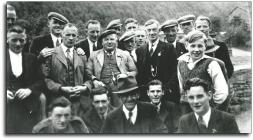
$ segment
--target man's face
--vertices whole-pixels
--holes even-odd
[[[116,31],[116,33],[118,36],[119,38],[121,36],[122,28],[122,26],[118,26],[111,28]]]
[[[120,97],[122,101],[122,102],[129,111],[132,111],[137,103],[137,101],[139,97],[138,93],[134,92],[130,92],[132,93],[125,93],[121,95],[120,96]]]
[[[51,18],[48,22],[48,26],[50,30],[50,34],[51,33],[56,36],[60,36],[64,27],[65,24],[62,22],[53,18]]]
[[[71,119],[71,108],[70,106],[64,107],[63,107],[58,106],[54,108],[51,113],[51,117],[53,126],[56,131],[61,131],[67,128],[68,125]]]
[[[111,52],[116,48],[118,44],[117,35],[115,34],[111,34],[107,36],[102,39],[102,43],[103,47],[106,51]]]
[[[177,26],[172,26],[174,27],[169,27],[164,29],[164,32],[166,36],[167,41],[170,43],[172,43],[176,40],[178,28]]]
[[[100,24],[89,24],[88,27],[87,31],[88,37],[92,42],[96,42],[100,34]]]
[[[209,34],[210,29],[209,24],[207,20],[197,20],[195,23],[196,30],[198,30],[202,32],[203,32],[208,38]]]
[[[99,95],[94,95],[92,105],[93,103],[93,105],[98,113],[98,114],[103,115],[105,113],[106,113],[107,110],[109,105],[109,100],[107,94],[103,94]]]
[[[163,89],[162,91],[162,86],[160,85],[150,85],[148,91],[147,90],[147,95],[148,95],[150,99],[153,104],[159,104],[161,101],[161,99],[164,94]]]
[[[155,42],[158,38],[158,32],[159,34],[158,25],[154,23],[155,24],[153,24],[146,26],[147,34],[148,32],[148,37],[151,42]]]
[[[18,33],[10,32],[12,33],[7,33],[7,37],[8,35],[7,40],[8,46],[11,51],[17,54],[22,52],[23,49],[26,42],[26,35],[23,33]]]
[[[125,45],[125,49],[128,51],[132,51],[135,47],[135,42],[133,38],[128,40],[127,40],[124,45]]]
[[[190,58],[191,57],[193,61],[195,61],[201,58],[204,54],[204,52],[206,48],[205,44],[203,40],[203,39],[199,40],[198,40],[192,43],[189,43],[187,46],[187,48],[190,54]]]
[[[138,25],[136,23],[132,22],[125,25],[125,27],[126,31],[135,30],[137,29]]]
[[[201,86],[194,86],[196,87],[192,87],[188,90],[187,91],[187,98],[190,105],[193,111],[197,113],[199,115],[204,115],[208,110],[210,106],[209,103],[209,99],[210,101],[211,97],[208,92],[204,91],[204,88]]]
[[[184,34],[187,34],[194,29],[194,27],[193,22],[190,21],[185,23],[180,24],[180,28],[183,30]]]
[[[16,17],[16,12],[13,10],[7,10],[7,17],[6,15],[7,21],[7,26],[8,28],[13,25],[16,20],[17,16]]]
[[[76,28],[74,27],[66,27],[63,31],[63,37],[62,35],[64,45],[69,48],[73,47],[75,44],[77,40],[78,34],[78,32]]]
[[[146,32],[143,30],[137,30],[136,32],[135,30],[136,37],[135,38],[137,47],[138,46],[142,46],[146,44],[147,36],[146,37]]]

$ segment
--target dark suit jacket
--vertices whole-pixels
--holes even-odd
[[[12,72],[10,58],[8,48],[6,54],[6,84],[7,90],[9,90],[15,93],[18,89],[23,88],[29,88],[32,92],[30,96],[23,100],[19,100],[15,99],[8,103],[7,104],[6,109],[7,109],[6,113],[7,117],[7,133],[29,133],[36,122],[38,118],[37,119],[39,104],[38,105],[39,99],[39,97],[41,93],[41,89],[43,85],[42,74],[39,67],[36,56],[33,55],[28,53],[22,53],[22,63],[23,71],[21,75],[18,79],[14,76]],[[10,80],[12,79],[16,79],[18,81],[14,83]]]
[[[137,102],[137,118],[135,123],[136,125],[137,121],[140,121],[141,128],[142,129],[138,131],[141,133],[166,133],[168,132],[166,127],[163,123],[159,118],[157,114],[156,110],[154,106],[148,103],[139,102],[138,104]],[[102,128],[102,133],[125,133],[123,124],[124,124],[125,115],[123,111],[123,106],[120,107],[108,114],[107,119],[106,117],[105,123]]]
[[[179,42],[176,42],[176,51],[177,57],[179,57],[183,54],[187,53],[188,52],[187,49],[186,49],[184,44]]]
[[[30,48],[30,52],[36,55],[37,56],[39,55],[40,51],[46,47],[50,48],[54,48],[54,46],[52,38],[50,34],[45,35],[39,36],[38,36],[34,38],[31,44]]]
[[[90,133],[100,133],[101,131],[102,126],[104,123],[99,116],[96,110],[92,105],[89,110],[84,114],[81,116],[88,128]],[[108,112],[106,113],[109,113],[115,109],[113,106],[109,105]]]
[[[81,48],[84,50],[86,57],[87,55],[87,61],[90,56],[90,51],[89,46],[88,39],[84,39],[86,40],[81,41],[77,44],[74,46],[77,48]],[[92,51],[95,51],[103,48],[100,42],[97,42],[97,48],[94,50]]]
[[[227,134],[240,133],[236,122],[234,116],[231,115],[225,112],[220,111],[215,109],[211,109],[211,114],[207,130],[208,132],[206,133],[220,133]],[[181,117],[179,123],[179,127],[178,132],[181,133],[199,133],[197,121],[195,116],[193,112],[191,112]]]
[[[220,46],[219,50],[218,48],[214,53],[208,53],[207,55],[217,58],[221,60],[225,63],[225,66],[227,70],[228,78],[232,78],[231,77],[234,71],[234,68],[229,55],[228,48],[224,42],[220,42],[216,40],[214,40],[214,44]]]
[[[172,100],[172,101],[179,100],[178,88],[177,71],[177,57],[175,49],[172,44],[164,43],[166,42],[159,41],[159,42],[156,49],[151,58],[154,63],[156,63],[157,67],[157,75],[153,78],[150,73],[151,69],[149,64],[150,58],[146,57],[148,56],[149,50],[148,45],[142,46],[136,50],[137,59],[137,63],[136,64],[138,72],[137,79],[138,85],[145,85],[149,82],[154,79],[159,79],[164,84],[166,92],[165,98],[168,99],[168,98]],[[142,95],[144,99],[148,99],[146,93]],[[173,94],[168,94],[171,93],[171,90]]]

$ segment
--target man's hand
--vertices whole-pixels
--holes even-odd
[[[78,55],[85,55],[85,51],[84,53],[83,49],[80,48],[76,48],[78,49],[76,50]]]
[[[87,90],[87,86],[75,86],[74,88],[73,86],[72,92],[77,93],[85,92]]]
[[[69,86],[64,86],[66,87],[61,87],[61,90],[69,94],[71,94],[73,91],[73,87]]]
[[[53,51],[54,53],[54,48],[49,48],[47,47],[42,50],[41,51],[39,55],[43,56],[45,58],[51,55],[52,55]]]
[[[16,91],[15,96],[16,97],[21,100],[22,100],[28,97],[28,95],[29,97],[32,92],[29,88],[25,88],[27,89],[20,89]]]
[[[126,78],[129,76],[126,74],[119,74],[118,76],[117,74],[117,79]]]
[[[9,91],[8,89],[7,91],[7,102],[8,102],[14,99],[14,95],[13,92]]]
[[[104,86],[106,85],[102,82],[97,80],[94,80],[93,83],[95,88],[98,88],[100,86]]]

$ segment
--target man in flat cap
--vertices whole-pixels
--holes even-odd
[[[7,10],[6,15],[7,13],[6,17],[7,25],[7,29],[14,24],[17,18],[16,11],[14,7],[8,4],[7,5]]]
[[[84,40],[79,42],[76,46],[78,48],[82,48],[85,53],[85,54],[87,58],[87,61],[88,59],[93,52],[99,49],[102,49],[102,45],[101,42],[98,42],[98,38],[100,34],[101,30],[101,25],[99,21],[95,20],[89,20],[86,24],[85,31],[86,29],[87,35],[87,39]]]
[[[127,31],[132,30],[136,30],[138,27],[138,21],[136,19],[132,18],[129,18],[125,20],[125,30]]]
[[[159,23],[157,20],[151,19],[152,20],[149,20],[145,23],[145,27],[148,34],[148,38],[149,40],[147,45],[143,46],[142,46],[136,50],[137,60],[138,60],[136,64],[138,71],[137,79],[138,85],[145,85],[149,82],[154,79],[159,79],[165,85],[166,89],[165,98],[169,100],[169,95],[177,94],[177,80],[176,75],[177,57],[175,49],[172,45],[159,40],[158,36],[159,30]],[[140,100],[144,101],[148,101],[149,99],[147,95],[144,90],[143,95],[140,95]]]
[[[115,30],[119,38],[121,36],[122,30],[122,24],[120,19],[116,19],[111,21],[110,21],[106,28],[106,30],[111,30],[111,29]]]
[[[128,31],[127,31],[121,36],[119,40],[120,44],[124,45],[123,46],[122,49],[128,52],[133,59],[136,64],[137,61],[136,50],[135,37],[136,35],[134,31],[130,30]]]
[[[101,35],[98,40],[102,42],[103,49],[94,52],[90,57],[88,63],[88,68],[90,72],[92,75],[92,79],[94,87],[95,89],[99,86],[107,86],[109,90],[113,90],[113,91],[117,90],[117,89],[116,85],[121,83],[117,83],[123,79],[127,79],[129,78],[135,81],[135,77],[137,73],[136,67],[133,60],[130,55],[126,52],[120,49],[117,49],[118,45],[117,31],[113,30],[105,30]],[[112,99],[112,105],[116,106],[120,106],[121,104],[120,100],[118,98],[116,94]]]
[[[166,38],[167,42],[172,44],[176,50],[177,56],[178,57],[187,52],[187,51],[184,44],[178,41],[177,38],[178,28],[178,24],[177,20],[175,20],[171,19],[173,20],[168,20],[163,23],[160,28],[161,32],[162,30],[166,36]]]
[[[225,63],[225,68],[226,66],[228,78],[232,78],[231,77],[234,71],[234,68],[229,55],[228,48],[224,42],[217,41],[217,40],[211,37],[210,36],[209,32],[211,31],[211,21],[208,17],[204,16],[200,16],[196,19],[195,24],[195,26],[196,30],[200,30],[201,31],[206,35],[208,39],[207,44],[207,48],[205,53],[210,56],[213,57],[217,58],[221,60]]]
[[[190,31],[194,30],[194,26],[195,16],[193,15],[186,15],[184,16],[183,16],[179,18],[178,19],[178,23],[180,27],[183,31],[186,36]]]
[[[105,120],[105,119],[110,112],[115,109],[110,103],[110,99],[108,95],[109,93],[108,89],[105,87],[101,86],[97,88],[91,90],[91,95],[92,105],[88,111],[84,114],[82,115],[82,119],[83,119],[88,128],[90,133],[100,133]]]
[[[45,78],[46,87],[49,92],[48,97],[49,102],[59,96],[64,96],[68,98],[72,103],[72,111],[74,115],[79,115],[82,113],[87,111],[91,104],[89,96],[89,90],[91,89],[91,85],[89,81],[91,80],[91,75],[88,73],[86,56],[78,55],[76,49],[75,51],[74,46],[77,40],[78,35],[78,31],[77,27],[73,24],[69,23],[64,28],[62,32],[62,36],[63,42],[60,46],[53,49],[52,57],[47,57],[46,60],[47,61],[46,65],[43,65],[47,71],[44,72]]]
[[[151,104],[138,101],[139,95],[138,87],[135,83],[129,82],[123,85],[117,92],[113,92],[113,94],[118,94],[120,98],[123,103],[123,105],[118,108],[110,113],[108,115],[102,128],[102,133],[148,133],[166,133],[168,132],[166,127],[163,123],[159,118],[155,108],[156,107]]]

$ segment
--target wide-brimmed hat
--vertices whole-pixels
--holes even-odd
[[[139,86],[138,86],[135,78],[133,77],[126,77],[128,78],[123,78],[118,80],[117,85],[117,91],[111,92],[114,94],[118,94],[120,95],[130,93],[139,89]]]
[[[117,32],[115,30],[111,29],[110,30],[106,30],[103,32],[101,34],[98,39],[98,43],[99,41],[101,43],[103,38],[104,38],[109,35],[113,34],[117,34]]]
[[[110,21],[106,28],[106,30],[112,29],[122,26],[121,20],[120,19],[117,19]]]
[[[48,20],[51,20],[52,18],[57,20],[65,24],[69,23],[69,20],[67,18],[60,14],[55,12],[52,12],[48,13]]]

